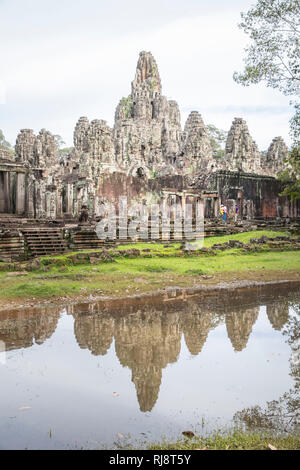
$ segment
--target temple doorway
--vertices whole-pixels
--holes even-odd
[[[9,172],[0,171],[0,213],[10,213],[11,211],[10,189],[10,181]]]

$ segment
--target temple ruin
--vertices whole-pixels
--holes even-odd
[[[135,76],[131,86],[131,94],[121,99],[116,109],[114,127],[110,128],[104,120],[95,119],[90,122],[86,117],[80,117],[74,129],[74,146],[68,155],[61,158],[55,136],[43,128],[37,136],[31,129],[22,129],[17,137],[14,157],[0,148],[0,225],[7,228],[9,223],[36,224],[63,226],[67,223],[76,223],[83,209],[87,211],[90,221],[96,221],[107,202],[117,204],[120,196],[126,195],[131,205],[143,201],[147,204],[170,200],[180,203],[202,201],[205,207],[204,212],[207,219],[218,216],[220,202],[228,205],[229,215],[233,214],[234,207],[238,203],[240,219],[288,217],[295,218],[300,215],[300,204],[279,196],[283,186],[276,176],[284,169],[288,148],[281,137],[274,138],[267,152],[260,152],[248,129],[246,122],[241,118],[234,119],[227,139],[224,158],[214,158],[208,131],[201,115],[196,111],[191,112],[182,129],[179,105],[162,94],[161,80],[156,62],[151,53],[142,51],[139,56]]]

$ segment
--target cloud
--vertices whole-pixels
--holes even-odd
[[[4,7],[0,5],[5,22],[0,34],[7,40],[1,50],[2,60],[5,66],[1,73],[1,78],[6,88],[6,104],[0,107],[1,126],[10,141],[14,141],[20,128],[29,127],[37,131],[44,127],[62,136],[68,145],[72,145],[73,130],[78,117],[85,115],[91,119],[105,119],[112,126],[116,106],[121,98],[129,94],[139,52],[150,49],[157,61],[163,87],[163,93],[178,102],[182,113],[182,124],[187,117],[189,110],[195,109],[202,113],[205,120],[228,130],[235,114],[251,121],[251,129],[258,144],[264,148],[274,135],[281,135],[288,140],[288,121],[290,116],[287,99],[278,92],[261,85],[244,88],[232,80],[233,71],[243,69],[243,59],[247,38],[237,26],[240,19],[240,9],[246,9],[252,2],[247,0],[222,2],[215,0],[210,3],[198,0],[187,0],[184,5],[177,0],[154,1],[150,3],[136,0],[106,2],[89,0],[40,2],[33,0],[16,1],[3,3]],[[267,117],[262,131],[262,115]]]
[[[6,88],[4,84],[5,83],[0,80],[0,104],[5,104],[6,102]]]

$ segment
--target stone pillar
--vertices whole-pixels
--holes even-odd
[[[56,217],[61,218],[63,214],[62,207],[62,190],[63,189],[59,188],[56,194],[57,201],[56,205],[57,203]]]
[[[16,214],[19,215],[24,215],[25,213],[25,202],[26,198],[25,189],[25,173],[17,173],[16,188]]]
[[[0,213],[3,212],[1,213],[5,212],[5,198],[4,181],[4,172],[0,172]]]
[[[182,212],[184,215],[185,211],[186,201],[186,196],[184,192],[183,193],[181,197],[182,205]]]
[[[163,195],[161,203],[161,211],[162,215],[161,222],[161,239],[164,240],[169,240],[170,238],[170,221],[168,207],[167,200],[168,196],[167,195]]]
[[[214,198],[213,201],[214,207],[213,212],[214,210],[214,217],[217,218],[218,218],[219,214],[219,202],[218,198]]]
[[[67,186],[67,213],[72,214],[73,214],[73,185],[72,183],[68,183]]]
[[[56,204],[57,200],[56,195],[56,190],[51,192],[50,193],[50,208],[49,206],[50,213],[50,217],[53,219],[57,218],[56,217]]]
[[[38,186],[36,189],[36,218],[41,219],[41,218],[45,218],[45,186],[43,186],[40,180]]]
[[[45,200],[46,198],[46,218],[50,218],[51,216],[51,193],[50,191],[46,191]]]
[[[35,216],[34,198],[35,188],[35,179],[32,175],[28,175],[28,181],[26,198],[27,202],[27,206],[26,210],[28,219],[29,218],[34,218]]]
[[[195,204],[195,222],[194,231],[196,240],[201,241],[203,241],[205,236],[204,227],[204,199],[201,197],[196,197]]]
[[[197,198],[197,211],[196,215],[197,219],[204,219],[205,213],[204,215],[205,207],[205,199],[201,198]]]
[[[6,205],[6,212],[9,213],[11,212],[11,208],[10,187],[10,173],[8,172],[4,172],[4,189]]]

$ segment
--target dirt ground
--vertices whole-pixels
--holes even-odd
[[[58,306],[62,307],[69,305],[79,303],[103,301],[113,299],[117,300],[155,296],[181,289],[187,292],[197,292],[205,294],[205,292],[213,291],[244,289],[266,285],[273,285],[275,290],[277,284],[281,284],[285,282],[299,283],[300,289],[300,272],[296,271],[282,270],[278,271],[259,271],[217,273],[212,276],[195,276],[192,278],[194,282],[191,282],[191,275],[187,278],[186,276],[177,277],[177,285],[166,285],[162,282],[160,287],[147,285],[140,289],[139,294],[127,295],[123,292],[117,292],[111,296],[88,294],[84,293],[61,297],[52,297],[47,299],[27,298],[8,300],[1,299],[0,312],[15,309],[35,307]]]

